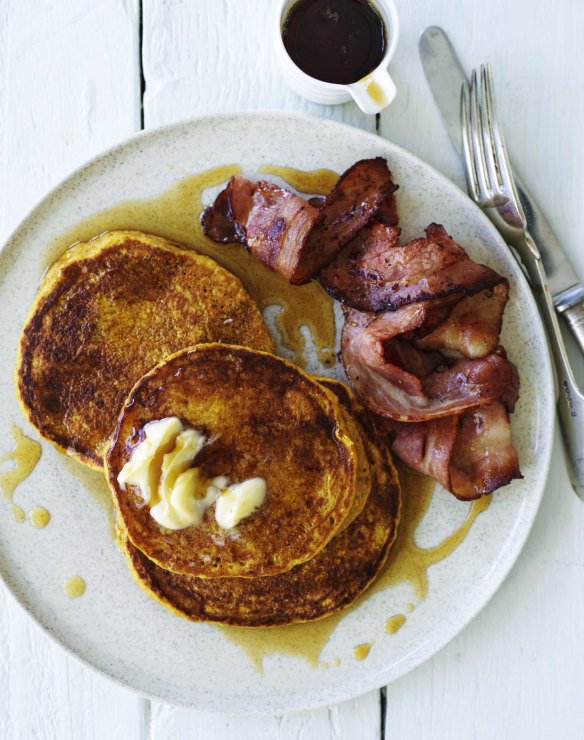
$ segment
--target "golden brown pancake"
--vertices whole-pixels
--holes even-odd
[[[258,307],[237,278],[209,258],[173,244],[162,238],[135,231],[111,231],[88,242],[75,244],[50,269],[44,277],[22,333],[16,367],[17,395],[26,415],[42,436],[89,466],[101,469],[105,450],[124,399],[142,375],[167,356],[181,349],[201,342],[222,341],[272,351],[273,344]]]
[[[265,576],[283,572],[315,556],[338,531],[353,503],[356,486],[355,446],[345,432],[336,396],[293,364],[268,353],[223,344],[205,344],[178,353],[163,361],[136,384],[125,403],[110,449],[105,458],[106,474],[119,512],[132,543],[161,567],[180,573],[209,578]],[[267,481],[267,498],[261,507],[232,530],[223,530],[216,524],[213,505],[200,524],[169,532],[158,525],[135,485],[122,490],[116,478],[143,437],[146,423],[173,416],[180,418],[184,425],[200,432],[209,441],[194,461],[208,480],[225,474],[233,484],[259,476]]]
[[[123,527],[117,530],[118,541],[135,580],[146,593],[176,614],[194,621],[208,621],[241,626],[274,626],[320,619],[350,605],[369,585],[381,570],[396,536],[401,504],[398,478],[389,452],[383,441],[371,437],[371,450],[373,469],[371,492],[361,513],[348,528],[333,538],[329,544],[312,559],[284,573],[270,577],[206,579],[175,574],[159,567],[145,556],[128,540]]]
[[[371,440],[372,433],[367,424],[366,411],[349,387],[337,380],[324,377],[317,377],[318,382],[333,392],[340,401],[347,433],[354,443],[357,463],[357,479],[356,492],[353,504],[342,526],[340,531],[349,526],[364,508],[371,489],[371,469],[373,454],[370,449],[375,440]]]

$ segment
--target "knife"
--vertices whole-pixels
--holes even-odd
[[[539,250],[548,279],[548,283],[557,312],[561,314],[569,327],[582,353],[584,354],[584,288],[567,259],[541,210],[513,167],[514,178],[518,193],[528,224],[528,229]],[[460,117],[460,99],[462,86],[468,79],[448,38],[442,29],[436,26],[430,26],[422,34],[419,41],[419,51],[425,75],[454,147],[462,159],[462,139]]]

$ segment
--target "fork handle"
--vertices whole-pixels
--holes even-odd
[[[578,496],[584,501],[584,396],[577,385],[564,342],[552,297],[549,290],[548,280],[541,259],[533,259],[526,265],[535,288],[534,293],[547,329],[548,337],[555,362],[559,384],[558,412],[566,449],[569,475],[573,487]],[[573,320],[578,322],[582,331],[581,315],[572,313]],[[532,238],[526,234],[527,239]]]
[[[584,301],[582,301],[564,310],[562,314],[570,329],[582,353],[584,354]]]

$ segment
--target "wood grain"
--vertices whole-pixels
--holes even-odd
[[[62,177],[102,149],[134,132],[139,122],[138,1],[109,0],[56,3],[33,0],[0,2],[0,232],[1,243],[37,200]],[[0,738],[55,738],[76,740],[80,738],[138,738],[144,736],[145,701],[71,658],[35,625],[0,583]],[[10,516],[7,507],[2,506],[1,516]],[[9,447],[9,440],[2,440],[2,449]]]

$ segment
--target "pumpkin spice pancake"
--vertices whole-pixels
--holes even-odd
[[[371,468],[371,489],[362,511],[346,529],[337,535],[313,558],[283,573],[269,577],[205,579],[173,573],[156,565],[130,542],[122,524],[117,523],[116,538],[136,582],[150,596],[174,613],[193,621],[206,621],[249,627],[282,625],[321,619],[349,606],[363,593],[381,571],[396,537],[401,507],[399,482],[389,450],[384,441],[369,432],[366,447]]]
[[[368,424],[366,411],[350,388],[340,381],[325,377],[317,377],[318,382],[323,386],[333,392],[340,402],[340,411],[349,436],[354,443],[357,467],[357,481],[355,497],[351,508],[342,526],[341,531],[350,525],[364,508],[371,489],[372,467],[376,458],[375,450],[370,448],[374,441]]]
[[[258,577],[281,573],[316,556],[342,527],[353,505],[357,484],[356,448],[347,433],[337,396],[293,364],[271,354],[242,347],[215,343],[198,345],[169,357],[143,377],[129,393],[105,460],[106,473],[118,512],[131,543],[165,570],[216,580],[227,577]]]
[[[133,385],[146,372],[171,353],[200,342],[219,341],[241,344],[272,352],[273,343],[257,306],[238,279],[211,259],[175,245],[162,238],[135,231],[111,231],[88,242],[75,244],[48,270],[42,282],[21,336],[16,369],[17,396],[26,415],[42,436],[90,467],[101,468],[105,451],[123,402]]]

